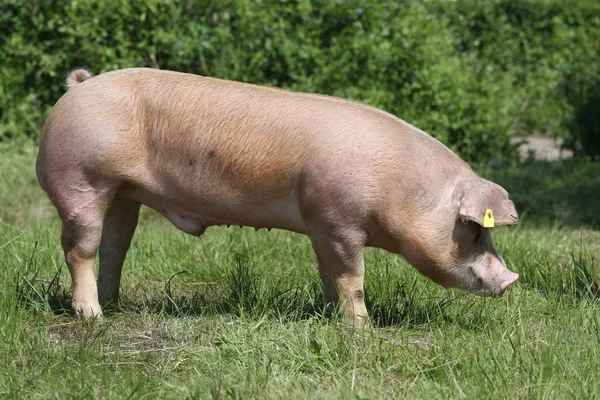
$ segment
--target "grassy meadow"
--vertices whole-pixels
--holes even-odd
[[[522,277],[502,298],[482,298],[438,287],[414,271],[402,258],[373,248],[367,251],[366,296],[373,323],[369,328],[354,329],[333,318],[322,317],[321,288],[315,259],[308,238],[283,231],[257,232],[247,228],[211,228],[200,238],[185,235],[152,211],[145,208],[124,267],[120,307],[106,311],[107,317],[101,325],[74,321],[70,309],[70,281],[59,243],[60,221],[35,179],[34,164],[36,149],[32,144],[13,144],[0,150],[0,398],[238,398],[330,398],[337,399],[422,398],[600,398],[600,271],[598,266],[599,232],[600,167],[587,163],[530,164],[511,169],[482,169],[483,175],[495,178],[512,192],[522,215],[522,223],[514,228],[495,228],[495,243],[510,268]]]

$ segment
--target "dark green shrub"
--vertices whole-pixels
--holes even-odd
[[[583,156],[587,156],[594,160],[600,160],[600,70],[596,70],[588,74],[582,73],[572,77],[568,83],[565,83],[565,89],[566,97],[569,103],[571,112],[568,119],[566,119],[564,124],[570,133],[567,139],[566,145],[572,149],[576,155]]]
[[[598,78],[600,71],[600,1],[562,0],[496,0],[481,2],[462,0],[445,9],[452,20],[450,25],[460,40],[458,50],[475,57],[480,70],[496,70],[495,75],[511,77],[512,106],[510,130],[516,135],[544,134],[564,138],[571,148],[600,156],[600,146],[592,144],[597,140],[597,130],[593,130],[594,107],[598,110],[597,98]]]
[[[575,114],[564,93],[564,82],[568,74],[598,62],[598,7],[577,1],[531,0],[523,1],[495,0],[487,2],[461,1],[408,2],[363,0],[338,1],[212,0],[78,0],[32,1],[0,0],[0,141],[21,136],[36,138],[47,113],[63,92],[64,78],[71,68],[84,66],[98,74],[113,69],[137,66],[157,67],[287,88],[293,90],[325,93],[363,101],[391,112],[433,134],[470,161],[513,156],[509,140],[512,135],[539,132],[567,135],[566,123]]]

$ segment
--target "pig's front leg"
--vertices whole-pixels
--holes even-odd
[[[369,320],[364,300],[364,235],[360,232],[351,229],[337,230],[330,230],[319,228],[310,230],[311,241],[319,262],[320,274],[324,284],[326,305],[338,305],[344,321],[357,325],[364,325]]]

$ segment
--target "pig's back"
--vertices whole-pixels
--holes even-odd
[[[75,103],[82,110],[79,124],[100,118],[105,129],[98,129],[86,139],[97,142],[91,149],[103,153],[101,166],[108,174],[120,176],[128,185],[174,201],[180,200],[187,206],[197,207],[205,214],[217,202],[224,212],[232,213],[236,210],[261,207],[269,209],[299,207],[304,186],[310,186],[340,199],[350,199],[358,204],[377,197],[375,193],[392,180],[400,184],[407,173],[420,172],[407,170],[406,165],[425,162],[430,159],[455,164],[461,161],[434,139],[391,115],[362,104],[325,96],[294,93],[281,90],[172,72],[147,69],[130,69],[103,74],[81,83],[67,93],[65,102]]]

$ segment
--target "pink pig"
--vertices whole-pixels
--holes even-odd
[[[487,209],[492,210],[496,225],[512,225],[519,220],[514,206],[503,187],[478,177],[469,166],[434,138],[397,117],[364,104],[321,95],[298,93],[181,73],[148,69],[123,69],[94,77],[86,70],[74,70],[67,79],[68,91],[56,104],[43,128],[36,168],[38,179],[63,220],[62,244],[73,283],[73,307],[76,314],[85,318],[102,316],[101,305],[118,298],[122,265],[136,227],[141,203],[158,211],[179,229],[193,235],[201,235],[208,226],[229,224],[262,228],[279,228],[308,235],[318,258],[327,304],[338,304],[345,320],[360,324],[368,318],[364,300],[364,246],[376,246],[402,255],[419,271],[444,287],[456,287],[482,295],[501,295],[519,276],[508,270],[493,245],[489,230],[482,226]],[[97,285],[94,271],[95,257],[99,249],[100,267]]]

